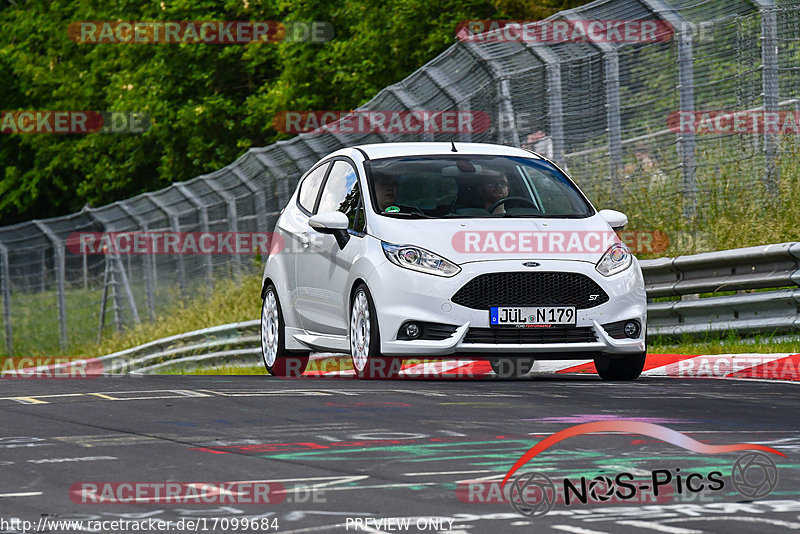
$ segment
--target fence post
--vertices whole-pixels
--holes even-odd
[[[765,113],[777,113],[779,109],[778,45],[777,34],[777,9],[773,0],[752,0],[759,8],[761,19],[762,47],[762,72],[763,104]],[[764,131],[764,150],[765,160],[764,181],[768,192],[776,197],[779,190],[780,177],[776,159],[778,150],[777,134]]]
[[[606,42],[591,42],[603,53],[606,96],[606,111],[609,158],[609,174],[615,195],[619,198],[623,194],[620,174],[622,167],[621,120],[620,99],[619,58],[616,46]],[[569,21],[574,21],[580,19],[579,15],[570,10],[562,14]],[[573,27],[583,29],[579,23]]]
[[[115,261],[120,274],[120,281],[126,294],[129,304],[133,319],[136,324],[140,324],[140,319],[133,294],[130,286],[126,271],[119,255],[115,252],[112,259]]]
[[[8,248],[4,245],[0,243],[0,277],[2,277],[3,309],[5,336],[6,351],[8,355],[13,355],[13,334],[11,318],[11,287],[10,272],[8,256]]]
[[[459,113],[470,112],[468,97],[463,96],[459,90],[452,84],[448,84],[442,72],[436,66],[423,66],[421,70],[442,93],[452,100]],[[462,142],[471,142],[472,132],[468,131],[458,131],[458,139]]]
[[[561,78],[560,61],[557,55],[545,44],[530,42],[524,41],[528,49],[543,61],[546,69],[549,123],[549,130],[547,134],[551,137],[553,146],[553,160],[565,167],[564,157],[565,149],[564,138],[563,115],[562,85]]]
[[[209,233],[209,223],[207,206],[183,183],[176,183],[175,188],[193,205],[198,209],[200,217],[200,224],[201,232],[205,233]],[[213,287],[213,267],[210,254],[203,254],[203,259],[206,272],[206,277],[209,288]]]
[[[68,349],[67,324],[65,294],[65,251],[64,244],[60,238],[42,221],[34,220],[33,222],[39,229],[51,242],[53,246],[56,271],[58,299],[59,331],[60,335],[60,346],[62,350]]]
[[[679,89],[680,112],[695,112],[693,68],[693,41],[691,25],[677,12],[662,0],[640,0],[649,8],[669,23],[677,34],[678,47]],[[678,139],[678,143],[683,179],[684,208],[683,213],[685,218],[692,218],[696,215],[697,193],[695,150],[695,134],[691,132],[680,132]]]
[[[407,111],[421,111],[421,106],[414,96],[395,84],[386,88],[386,90],[396,98],[405,107]],[[428,142],[434,141],[434,136],[432,132],[428,132],[422,131],[422,140]]]
[[[180,224],[178,215],[173,209],[169,207],[153,193],[146,193],[143,195],[147,198],[167,215],[170,221],[172,227],[172,231],[176,233],[180,232]],[[177,254],[177,259],[179,275],[179,284],[180,290],[184,295],[187,289],[186,282],[186,277],[185,266],[182,254]]]
[[[204,182],[217,194],[225,201],[227,209],[227,215],[229,222],[230,231],[235,233],[238,232],[238,217],[235,197],[221,186],[212,175],[202,177]],[[239,254],[233,254],[233,260],[236,276],[241,273],[241,259]]]
[[[490,72],[497,85],[496,89],[499,100],[498,112],[498,143],[507,143],[519,148],[521,145],[516,125],[516,120],[511,95],[510,82],[505,74],[491,59],[490,55],[478,43],[470,42],[465,42],[464,48],[475,60]],[[507,124],[504,124],[503,117],[507,117]]]
[[[145,295],[149,321],[155,321],[155,298],[154,293],[155,275],[154,277],[155,267],[153,261],[155,254],[144,254],[142,257],[144,271],[143,276],[145,284]],[[141,217],[137,215],[123,202],[117,202],[117,207],[139,225],[139,231],[148,232],[148,225]]]
[[[257,153],[255,159],[262,167],[270,173],[276,186],[277,203],[279,210],[285,206],[291,194],[288,190],[288,179],[282,179],[286,174],[282,170],[272,159],[267,153]],[[266,204],[266,196],[263,188],[253,181],[252,178],[236,167],[232,167],[231,171],[253,194],[255,198],[257,222],[257,227],[258,231],[268,231]]]

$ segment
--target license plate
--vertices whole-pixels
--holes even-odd
[[[490,327],[517,327],[521,328],[532,327],[540,327],[556,325],[576,325],[576,312],[575,307],[490,307]]]

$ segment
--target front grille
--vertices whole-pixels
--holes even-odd
[[[473,309],[487,310],[492,306],[575,306],[577,310],[591,308],[607,302],[610,298],[592,279],[582,273],[548,272],[506,272],[483,274],[475,277],[457,291],[451,300],[455,303]]]
[[[500,344],[526,344],[549,343],[584,343],[598,341],[592,327],[571,327],[565,328],[561,327],[550,327],[548,328],[470,328],[465,337],[463,343]]]

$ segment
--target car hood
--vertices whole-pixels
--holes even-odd
[[[614,240],[619,240],[600,214],[588,218],[578,219],[514,218],[498,219],[404,219],[375,216],[370,225],[370,234],[383,241],[395,244],[412,244],[438,254],[458,264],[479,261],[522,259],[574,260],[596,263]]]

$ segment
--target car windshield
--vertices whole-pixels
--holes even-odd
[[[365,161],[365,165],[374,211],[385,216],[411,218],[478,218],[495,217],[566,218],[585,218],[594,214],[593,208],[567,177],[547,161],[523,157],[501,156],[449,155],[445,156],[410,156],[387,158]]]

